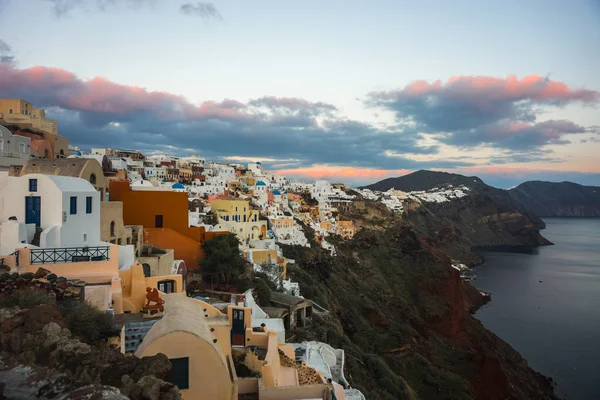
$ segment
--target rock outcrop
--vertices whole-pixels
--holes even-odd
[[[140,359],[124,355],[102,343],[86,343],[73,336],[59,310],[54,306],[43,304],[24,310],[17,307],[3,308],[0,312],[0,380],[3,384],[1,388],[0,398],[82,399],[86,398],[103,399],[174,400],[181,398],[176,387],[164,381],[169,375],[171,367],[169,360],[162,354]]]
[[[534,181],[530,181],[521,184],[515,188],[508,190],[509,195],[517,202],[528,212],[543,217],[600,217],[600,187],[584,186],[570,182],[562,182],[558,183],[552,182]]]

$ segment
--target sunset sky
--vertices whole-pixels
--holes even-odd
[[[0,97],[20,97],[31,101],[59,121],[59,132],[80,148],[103,147],[135,148],[150,154],[202,155],[211,160],[247,162],[262,161],[265,168],[299,178],[322,178],[359,185],[421,169],[436,169],[478,176],[497,187],[509,187],[530,179],[558,181],[567,180],[600,186],[600,0],[411,1],[341,0],[268,1],[228,0],[209,2],[169,0],[0,0]]]

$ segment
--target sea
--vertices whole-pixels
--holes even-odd
[[[540,233],[556,245],[539,247],[533,254],[488,252],[484,253],[485,263],[476,268],[476,279],[471,283],[480,290],[491,293],[492,301],[480,309],[475,316],[490,330],[507,342],[528,360],[531,368],[554,379],[556,394],[563,399],[574,400],[600,399],[600,218],[544,218],[547,227]]]

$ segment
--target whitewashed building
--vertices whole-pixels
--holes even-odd
[[[33,243],[41,247],[72,247],[95,246],[100,245],[100,193],[86,180],[74,177],[29,174],[21,177],[4,177],[0,191],[0,220],[2,224],[0,235],[2,250],[13,249],[25,243],[31,243],[38,227],[39,243]]]

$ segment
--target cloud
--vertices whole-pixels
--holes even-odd
[[[7,64],[13,66],[16,62],[16,60],[13,54],[11,47],[4,41],[0,39],[0,63]]]
[[[58,18],[65,16],[74,10],[79,9],[87,12],[92,11],[104,11],[110,7],[123,4],[136,8],[144,5],[148,3],[154,2],[154,0],[44,0],[52,4],[52,8],[55,14]]]
[[[223,18],[219,11],[215,7],[214,3],[208,2],[198,2],[194,3],[186,3],[180,6],[180,11],[184,14],[199,17],[203,19],[215,19],[222,20]]]
[[[576,102],[591,105],[600,102],[600,94],[592,90],[570,88],[564,83],[551,80],[538,75],[530,75],[520,79],[515,76],[499,78],[476,76],[459,76],[450,78],[446,83],[438,80],[432,83],[424,81],[416,81],[399,90],[373,92],[368,95],[366,103],[371,106],[380,107],[394,112],[398,121],[414,124],[423,132],[441,134],[438,139],[443,143],[464,147],[470,147],[484,144],[494,147],[516,149],[524,147],[538,147],[548,144],[564,142],[563,135],[586,132],[584,128],[566,120],[535,123],[541,107],[561,107]]]
[[[419,162],[409,159],[411,154],[437,154],[439,147],[419,145],[420,138],[418,132],[397,128],[382,129],[368,123],[345,118],[334,105],[323,102],[314,102],[303,99],[266,96],[244,102],[231,99],[193,104],[183,97],[167,92],[150,91],[144,88],[119,84],[103,78],[84,80],[63,69],[42,67],[19,69],[4,64],[0,68],[0,91],[4,96],[26,98],[37,106],[46,108],[49,115],[60,121],[59,130],[73,143],[86,147],[132,147],[147,151],[187,154],[191,150],[213,158],[236,157],[273,159],[272,166],[284,163],[289,167],[311,166],[315,164],[346,165],[359,168],[394,169],[470,165],[466,160]]]

